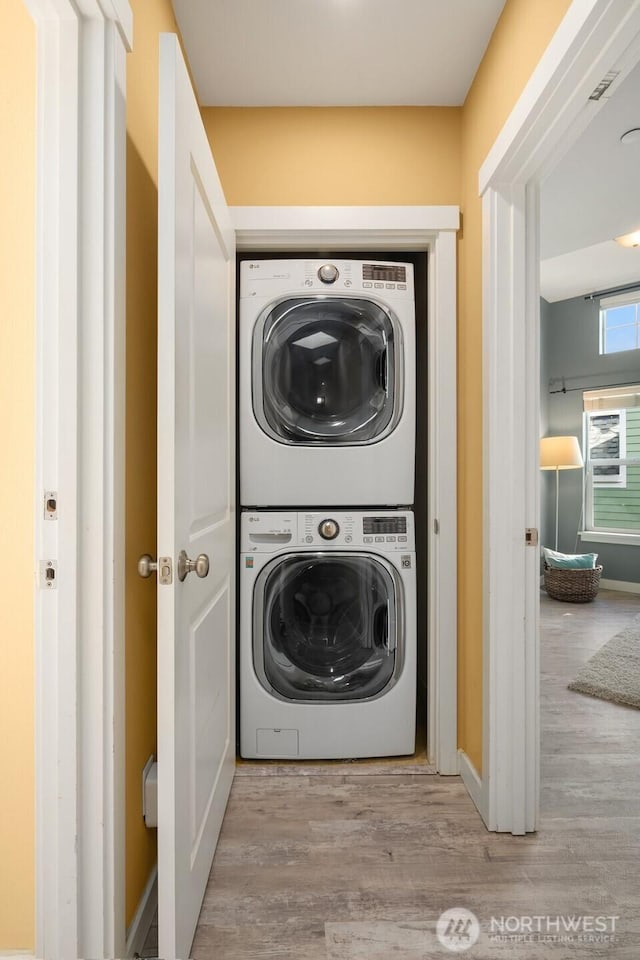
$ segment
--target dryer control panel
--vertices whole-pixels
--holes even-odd
[[[413,265],[399,262],[306,259],[294,260],[253,260],[243,261],[240,266],[240,298],[270,298],[287,294],[356,295],[384,301],[401,299],[413,301],[414,295]]]
[[[291,546],[313,550],[340,549],[368,549],[380,552],[415,551],[414,517],[411,511],[397,510],[345,511],[329,508],[324,511],[246,511],[241,514],[241,552],[272,553]]]

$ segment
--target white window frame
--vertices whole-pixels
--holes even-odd
[[[626,457],[626,409],[584,411],[584,448],[586,452],[585,481],[583,494],[584,518],[584,530],[580,532],[581,539],[586,541],[628,544],[640,544],[640,531],[627,528],[596,526],[594,518],[594,491],[597,484],[597,489],[623,489],[626,485],[627,480],[626,467],[640,465],[640,457]],[[589,421],[594,416],[608,416],[614,414],[620,415],[620,457],[603,460],[590,460]],[[619,480],[613,480],[609,477],[598,478],[593,476],[593,465],[617,465],[619,469]]]
[[[640,349],[640,288],[627,293],[601,299],[599,315],[599,342],[601,355],[611,355]],[[635,305],[636,309],[635,322],[634,326],[636,343],[634,347],[623,350],[607,351],[606,346],[606,316],[609,310],[629,305]]]

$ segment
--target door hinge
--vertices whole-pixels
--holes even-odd
[[[539,538],[538,535],[538,528],[526,528],[525,532],[525,536],[526,544],[530,546],[537,546]]]
[[[440,531],[440,527],[439,520],[435,518],[434,517],[433,524],[433,531],[435,535],[438,535]]]

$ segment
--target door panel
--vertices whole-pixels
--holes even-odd
[[[173,563],[172,582],[158,585],[158,813],[159,955],[168,960],[188,957],[234,772],[235,758],[235,626],[234,379],[234,232],[176,36],[166,34],[160,40],[158,376],[158,553]],[[182,582],[177,573],[181,550],[192,559],[203,553],[210,559],[208,573],[202,577],[191,571]]]
[[[215,411],[225,410],[228,402],[230,376],[229,351],[219,349],[220,342],[211,318],[226,317],[229,309],[229,267],[214,218],[198,180],[193,178],[194,234],[197,252],[193,262],[194,307],[190,319],[192,328],[190,364],[191,368],[190,384],[192,392],[190,449],[194,456],[191,478],[193,501],[192,516],[213,523],[223,518],[229,509],[229,463],[224,453],[229,450],[229,418],[215,416]]]

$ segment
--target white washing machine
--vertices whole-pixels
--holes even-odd
[[[411,505],[414,500],[415,431],[415,314],[412,264],[312,259],[243,261],[240,272],[239,340],[240,374],[240,498],[243,506]]]
[[[319,512],[243,512],[241,519],[240,622],[240,723],[241,755],[246,758],[354,758],[413,754],[415,747],[416,671],[416,585],[414,523],[411,511],[329,511]]]

